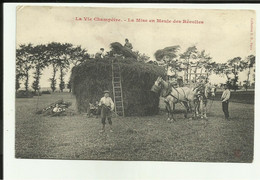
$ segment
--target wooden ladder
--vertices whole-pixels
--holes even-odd
[[[115,111],[119,116],[125,116],[124,111],[123,95],[122,91],[121,74],[120,67],[118,62],[114,62],[114,59],[112,62],[112,77],[113,93],[114,97]]]

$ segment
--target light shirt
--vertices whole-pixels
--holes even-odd
[[[127,42],[126,42],[124,46],[130,49],[132,49],[133,48],[131,43]]]
[[[111,107],[111,110],[114,110],[114,104],[112,99],[110,98],[112,97],[102,97],[99,104],[100,105],[104,104],[105,105]]]
[[[61,112],[62,110],[62,108],[58,107],[54,107],[53,112]]]
[[[226,101],[230,99],[230,93],[231,95],[230,90],[226,89],[227,90],[224,90],[221,98],[223,103],[225,101]]]
[[[100,50],[100,51],[97,52],[95,56],[97,58],[104,58],[105,54],[104,52]]]

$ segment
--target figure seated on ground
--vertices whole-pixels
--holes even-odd
[[[65,108],[64,108],[60,106],[58,105],[60,104],[56,104],[52,111],[52,116],[58,116],[62,114],[64,111],[65,113]]]
[[[97,119],[98,115],[100,115],[100,108],[99,103],[97,100],[95,104],[89,103],[89,110],[88,117],[89,117],[93,116],[91,115],[96,116]]]
[[[70,102],[63,101],[62,99],[57,101],[53,103],[52,103],[44,108],[37,111],[36,114],[41,114],[46,116],[47,115],[53,116],[62,115],[74,115],[74,111],[73,109],[69,110],[69,107],[73,104]]]

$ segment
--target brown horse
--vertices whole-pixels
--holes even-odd
[[[160,96],[162,96],[166,105],[166,108],[168,112],[168,121],[172,121],[171,122],[175,120],[173,116],[175,108],[175,104],[180,103],[184,106],[186,110],[184,116],[186,118],[187,118],[188,112],[197,106],[196,102],[197,98],[197,88],[183,87],[174,88],[168,83],[161,78],[163,77],[158,77],[153,86],[151,90],[152,91],[156,93],[160,93]],[[194,116],[196,116],[195,112],[194,110]]]

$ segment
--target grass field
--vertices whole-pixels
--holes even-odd
[[[113,123],[114,133],[107,131],[101,135],[98,133],[101,128],[100,118],[87,118],[85,114],[77,114],[73,116],[53,117],[43,116],[34,114],[38,107],[39,109],[53,102],[62,98],[73,103],[70,109],[76,109],[75,104],[75,99],[70,93],[56,93],[49,95],[40,95],[37,106],[37,97],[25,99],[16,99],[16,139],[15,144],[16,158],[45,159],[49,158],[54,159],[83,159],[106,160],[139,160],[162,161],[186,161],[209,162],[251,162],[253,158],[254,112],[254,105],[234,102],[230,103],[230,111],[231,121],[224,121],[220,101],[214,101],[209,113],[209,120],[196,120],[184,119],[182,112],[184,108],[178,104],[175,116],[177,120],[174,124],[166,122],[167,116],[165,112],[161,111],[159,115],[147,117],[139,117],[113,118]]]

